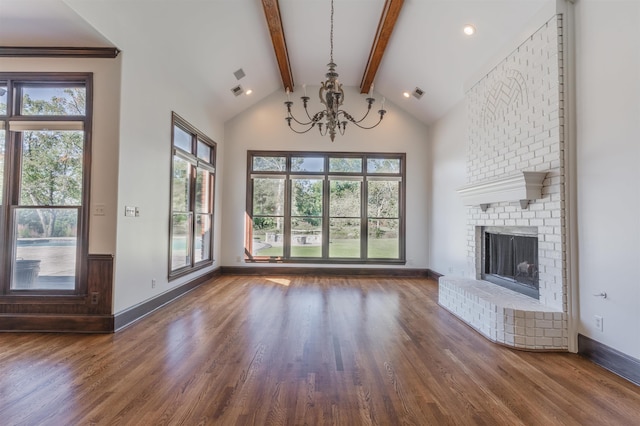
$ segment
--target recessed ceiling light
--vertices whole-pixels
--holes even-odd
[[[469,36],[474,34],[476,30],[476,29],[473,25],[469,24],[468,24],[464,26],[463,31],[465,34]]]
[[[245,92],[246,95],[251,95],[252,93],[252,89],[247,89]]]
[[[403,91],[403,96],[406,98],[408,98],[412,95],[409,92],[405,91],[404,93]]]

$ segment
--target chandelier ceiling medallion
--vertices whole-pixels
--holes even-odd
[[[344,92],[338,80],[338,75],[333,57],[334,0],[331,0],[330,37],[330,61],[328,65],[328,71],[325,75],[327,80],[321,83],[319,91],[320,102],[324,105],[324,109],[312,115],[307,110],[309,98],[306,94],[306,86],[301,98],[305,112],[309,121],[303,122],[294,117],[291,110],[293,103],[290,99],[290,88],[286,87],[287,99],[285,103],[288,112],[285,118],[290,129],[299,134],[306,133],[317,125],[321,136],[328,134],[333,143],[337,132],[344,136],[347,123],[352,123],[363,129],[371,129],[380,124],[386,112],[384,108],[385,98],[382,99],[381,108],[378,112],[379,120],[371,126],[365,126],[360,124],[368,115],[375,100],[373,96],[373,83],[366,99],[367,105],[367,111],[361,119],[357,120],[350,114],[341,108],[344,101]],[[302,130],[295,129],[292,125],[293,120]]]

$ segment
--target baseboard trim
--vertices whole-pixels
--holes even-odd
[[[578,334],[578,354],[579,354],[606,369],[626,379],[639,386],[640,386],[640,360],[629,356],[617,350],[580,334]]]
[[[0,314],[0,332],[45,332],[68,333],[109,333],[113,332],[114,319],[112,315],[58,314]]]
[[[118,331],[126,327],[148,315],[163,306],[173,301],[203,284],[220,276],[221,274],[221,268],[217,268],[213,270],[163,294],[139,304],[119,313],[114,316],[114,326],[113,331]]]
[[[445,276],[433,270],[429,269],[427,271],[427,277],[437,281],[440,277]]]
[[[222,267],[222,275],[264,275],[268,276],[281,275],[306,275],[329,276],[351,276],[374,277],[426,277],[428,273],[427,269],[386,268],[330,268],[308,267],[230,267]]]

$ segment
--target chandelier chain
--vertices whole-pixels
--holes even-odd
[[[331,12],[330,23],[331,21],[330,30],[330,62],[333,63],[333,49],[334,47],[333,42],[334,22],[334,1],[332,0],[331,3]]]
[[[310,99],[305,92],[301,99],[305,113],[309,121],[299,121],[292,113],[293,103],[290,98],[290,89],[286,88],[287,98],[285,104],[287,111],[286,121],[290,129],[296,133],[301,134],[309,132],[313,127],[317,127],[321,136],[328,135],[333,143],[337,134],[344,135],[348,122],[362,129],[371,129],[378,126],[386,113],[383,97],[381,108],[378,112],[379,116],[378,121],[370,126],[361,124],[368,116],[375,100],[372,96],[373,84],[366,100],[367,109],[362,117],[358,121],[349,113],[341,108],[344,101],[344,90],[338,80],[337,66],[334,62],[333,54],[334,46],[334,0],[331,0],[330,21],[330,62],[327,66],[326,81],[320,83],[319,100],[325,108],[311,115],[308,110],[308,103]],[[295,129],[291,122],[301,128],[301,130]]]

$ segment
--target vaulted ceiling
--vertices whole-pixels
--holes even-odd
[[[181,80],[190,82],[209,93],[220,119],[227,120],[277,90],[285,91],[262,0],[0,0],[0,46],[114,46],[125,52],[143,48],[156,54],[159,62]],[[404,0],[375,76],[375,91],[428,125],[441,117],[464,97],[464,84],[513,38],[520,37],[526,24],[549,0]],[[303,84],[316,86],[323,80],[329,56],[330,0],[268,0],[278,4],[285,38],[295,94],[300,95]],[[343,85],[360,87],[365,72],[386,0],[335,0],[334,57]],[[250,96],[234,96],[230,89],[239,84],[253,92]],[[425,92],[421,100],[402,97],[405,91],[412,92],[417,86]],[[473,24],[478,31],[472,36],[464,36],[462,29],[465,24]],[[238,81],[233,73],[241,67],[247,76]]]

